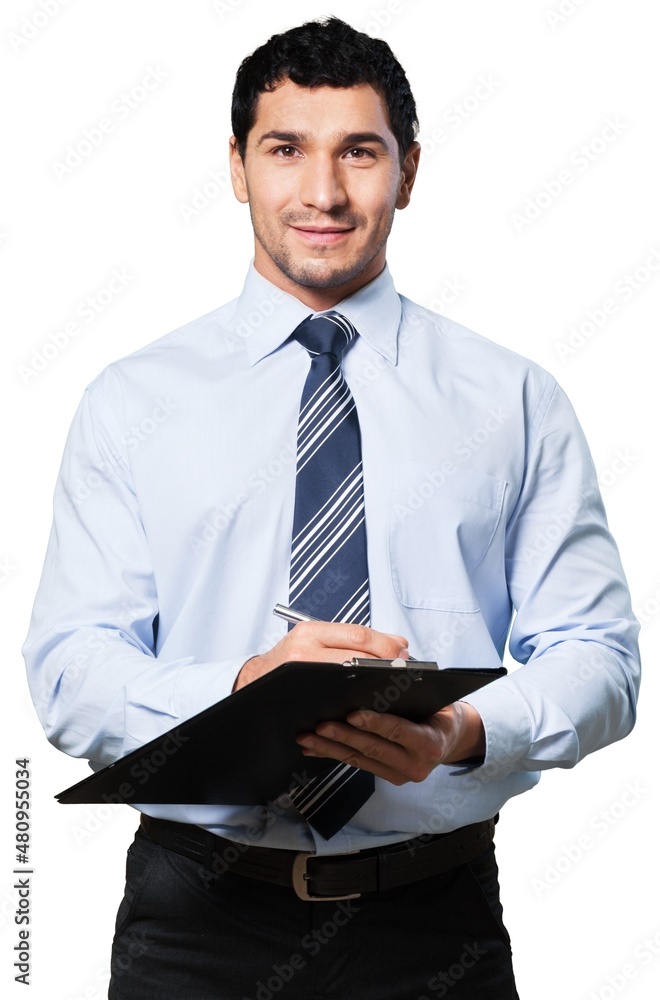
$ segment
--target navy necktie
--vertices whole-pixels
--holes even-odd
[[[301,399],[297,443],[297,471],[290,576],[290,606],[321,620],[370,624],[369,593],[360,430],[355,404],[341,371],[341,354],[358,332],[346,318],[333,311],[305,319],[292,334],[311,355],[311,365]],[[291,799],[298,810],[327,840],[339,830],[374,792],[374,775],[342,763],[329,765],[328,769],[303,787],[292,790]]]

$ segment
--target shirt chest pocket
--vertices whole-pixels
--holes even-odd
[[[477,612],[479,605],[471,580],[491,547],[501,520],[506,482],[471,470],[454,469],[448,476],[432,465],[411,461],[396,463],[394,469],[388,531],[389,556],[393,588],[400,603],[411,608],[458,612]]]

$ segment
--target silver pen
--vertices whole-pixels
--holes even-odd
[[[315,621],[321,621],[321,620],[281,604],[276,604],[273,610],[273,614],[288,622],[296,624],[300,622]],[[409,654],[407,660],[418,662],[415,657]]]
[[[280,604],[276,604],[273,610],[273,614],[288,622],[296,624],[300,622],[315,621],[320,621],[320,619],[315,618],[305,613],[301,612]]]

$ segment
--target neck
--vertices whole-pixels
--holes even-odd
[[[279,288],[292,295],[315,312],[322,312],[332,308],[376,278],[383,270],[386,263],[385,256],[380,254],[362,271],[351,280],[335,287],[324,288],[302,285],[287,276],[268,257],[255,253],[254,265],[257,272]]]

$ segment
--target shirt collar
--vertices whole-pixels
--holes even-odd
[[[256,270],[252,260],[237,306],[237,333],[244,339],[249,364],[254,365],[281,346],[303,319],[316,313],[297,298],[274,285]],[[397,364],[397,338],[401,317],[401,303],[387,265],[377,277],[332,308],[347,317],[367,344],[392,364]]]

